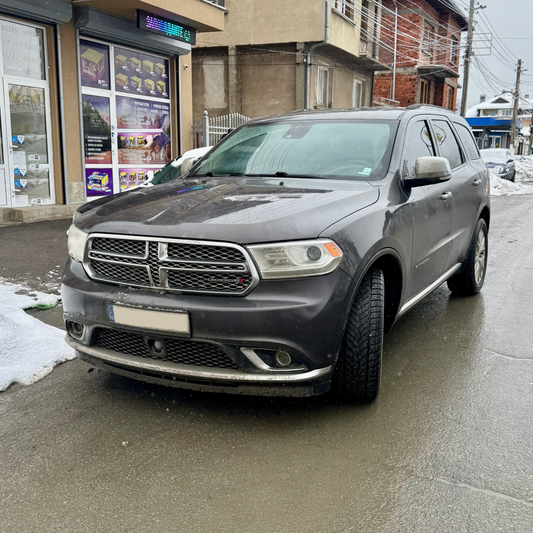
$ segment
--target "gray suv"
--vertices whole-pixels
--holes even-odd
[[[490,215],[489,175],[465,120],[443,109],[429,106],[412,106],[406,109],[368,109],[297,113],[251,121],[228,136],[179,179],[164,184],[97,200],[79,208],[68,234],[69,259],[64,272],[62,290],[67,339],[80,358],[104,369],[140,380],[190,389],[266,395],[316,395],[332,391],[345,399],[369,403],[379,394],[384,333],[407,311],[445,281],[452,292],[473,296],[481,290],[486,272]]]

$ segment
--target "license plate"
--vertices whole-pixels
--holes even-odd
[[[190,336],[190,321],[188,313],[179,311],[173,312],[150,310],[112,305],[108,305],[108,315],[110,322],[115,324],[141,328],[172,332],[185,334]]]

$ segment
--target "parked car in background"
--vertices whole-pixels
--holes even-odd
[[[69,257],[61,284],[68,343],[83,360],[107,370],[141,380],[196,390],[265,395],[317,395],[332,390],[342,398],[363,402],[375,400],[380,388],[384,333],[400,317],[445,281],[454,294],[473,295],[481,291],[486,273],[490,216],[489,175],[465,119],[441,108],[416,105],[406,109],[398,108],[303,112],[250,121],[225,138],[185,174],[164,184],[99,199],[79,208],[68,235]]]
[[[506,179],[514,182],[516,173],[514,158],[510,150],[506,149],[484,149],[480,151],[483,160],[488,169],[494,174],[503,179]]]

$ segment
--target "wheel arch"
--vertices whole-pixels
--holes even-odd
[[[479,218],[480,218],[484,219],[487,226],[487,230],[489,229],[490,225],[490,210],[488,206],[489,205],[484,205],[479,216]]]

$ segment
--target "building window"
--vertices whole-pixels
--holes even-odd
[[[424,24],[423,36],[422,45],[422,53],[429,58],[432,59],[434,54],[435,42],[435,28],[427,24]]]
[[[430,104],[429,103],[429,83],[427,80],[421,79],[420,82],[420,103]]]
[[[344,15],[351,20],[355,19],[354,18],[354,0],[335,0],[335,9]]]
[[[356,108],[361,106],[362,86],[362,82],[355,79],[354,78],[353,85],[353,96],[352,107]]]
[[[447,96],[446,107],[451,110],[453,110],[453,91],[452,87],[448,87],[447,90]]]
[[[331,107],[331,101],[332,71],[328,68],[319,66],[317,74],[317,106],[322,107]]]
[[[458,37],[452,36],[451,38],[451,42],[450,47],[451,45],[450,54],[450,63],[453,65],[458,65],[459,61],[459,50],[460,50]]]

